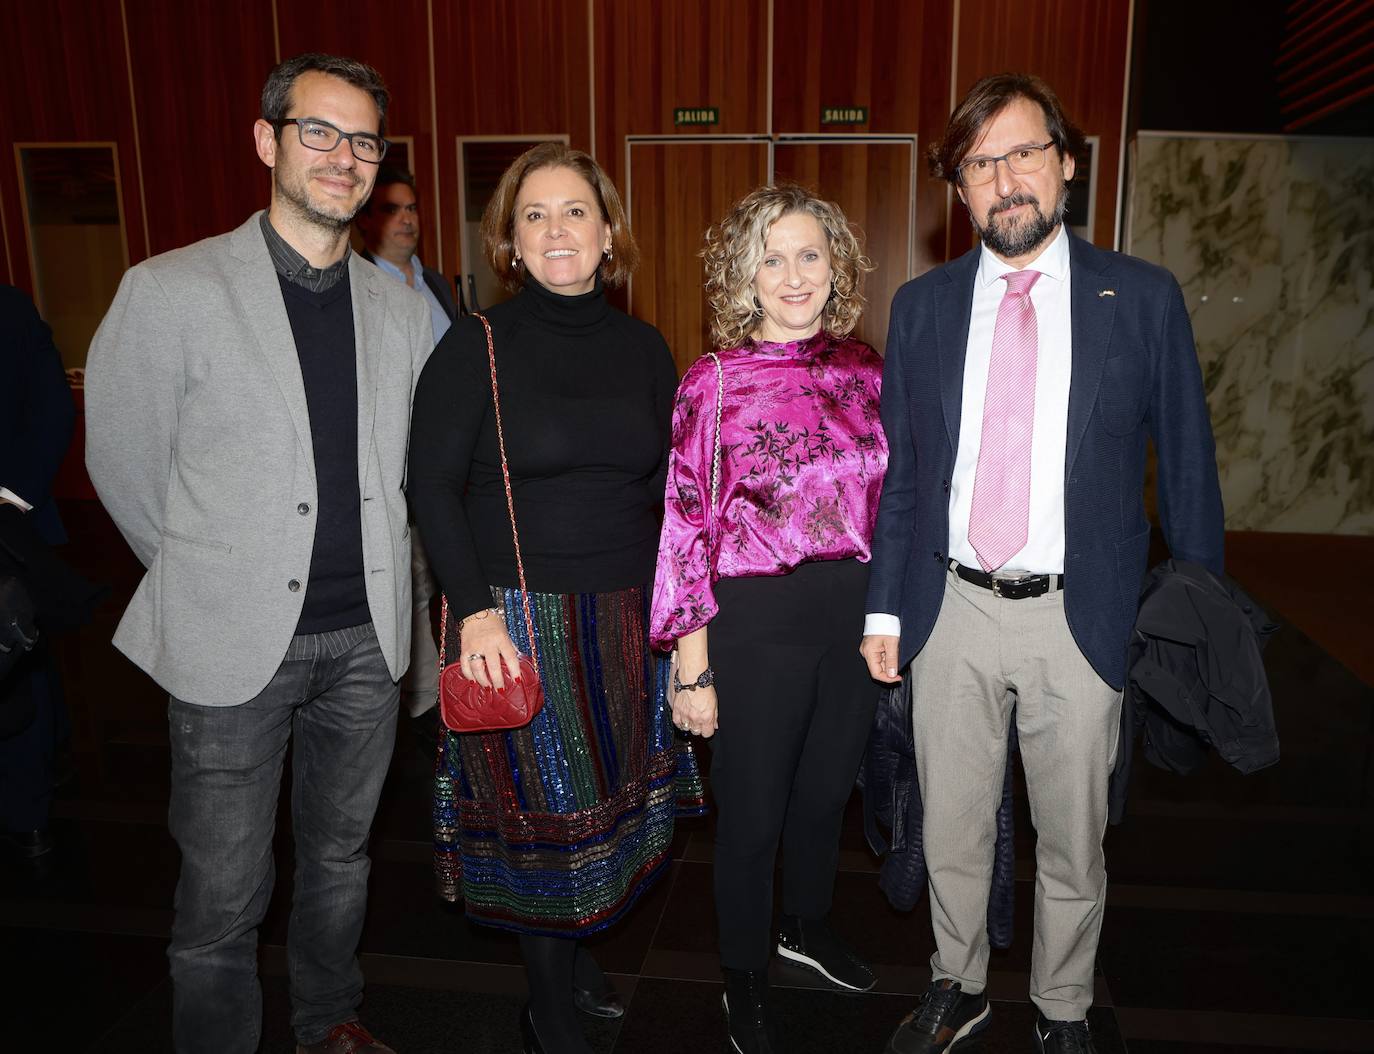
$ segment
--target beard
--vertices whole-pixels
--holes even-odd
[[[986,225],[981,225],[970,211],[971,223],[984,244],[995,253],[1004,258],[1017,258],[1032,252],[1040,246],[1051,236],[1062,221],[1067,207],[1068,191],[1066,184],[1061,186],[1050,214],[1046,215],[1041,209],[1039,201],[1035,196],[1025,193],[1017,193],[999,201],[990,208]],[[1001,224],[994,222],[997,215],[1019,205],[1029,205],[1033,214],[1028,218]]]
[[[361,198],[350,207],[312,201],[309,192],[309,179],[318,175],[354,180],[355,186],[362,182],[355,173],[330,165],[307,169],[298,169],[288,173],[283,171],[283,166],[279,165],[273,168],[274,186],[279,200],[302,221],[335,234],[346,231],[366,198]]]

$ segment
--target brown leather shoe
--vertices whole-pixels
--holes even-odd
[[[309,1045],[297,1044],[296,1054],[396,1054],[393,1049],[378,1041],[358,1021],[354,1021],[335,1026],[322,1041]]]

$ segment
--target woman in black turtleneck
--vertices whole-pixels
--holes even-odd
[[[442,896],[464,899],[469,919],[519,933],[532,996],[521,1018],[526,1051],[588,1052],[574,1010],[619,1017],[624,1008],[579,940],[617,921],[666,868],[675,812],[701,812],[701,788],[690,746],[675,735],[666,698],[667,664],[648,649],[647,592],[653,579],[677,374],[658,330],[609,306],[604,287],[627,278],[638,255],[615,187],[590,157],[556,142],[526,152],[506,171],[482,222],[487,261],[517,295],[490,310],[502,419],[520,546],[535,623],[535,648],[546,704],[530,725],[508,733],[442,734],[436,781],[436,863]],[[528,649],[496,432],[485,332],[471,317],[451,327],[421,375],[413,409],[408,494],[449,607],[446,653],[470,680],[499,684],[516,668],[517,646]]]

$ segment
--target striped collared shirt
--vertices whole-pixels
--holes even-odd
[[[324,292],[338,283],[345,275],[351,250],[347,246],[342,259],[323,269],[315,268],[277,232],[268,219],[268,212],[261,213],[260,224],[272,262],[277,273],[291,282],[315,293]]]

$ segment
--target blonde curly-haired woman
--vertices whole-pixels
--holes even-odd
[[[704,253],[715,351],[688,369],[677,396],[650,631],[655,646],[677,648],[672,713],[680,729],[714,738],[711,780],[716,805],[715,890],[728,1026],[735,1050],[749,1054],[779,1049],[766,999],[774,866],[779,839],[783,844],[783,917],[776,950],[842,989],[863,992],[875,983],[871,970],[828,927],[842,814],[856,775],[875,707],[876,691],[853,644],[862,629],[871,535],[886,464],[886,445],[879,418],[880,358],[871,347],[849,336],[862,311],[861,278],[870,267],[840,208],[794,185],[769,185],[747,194],[707,235]]]

